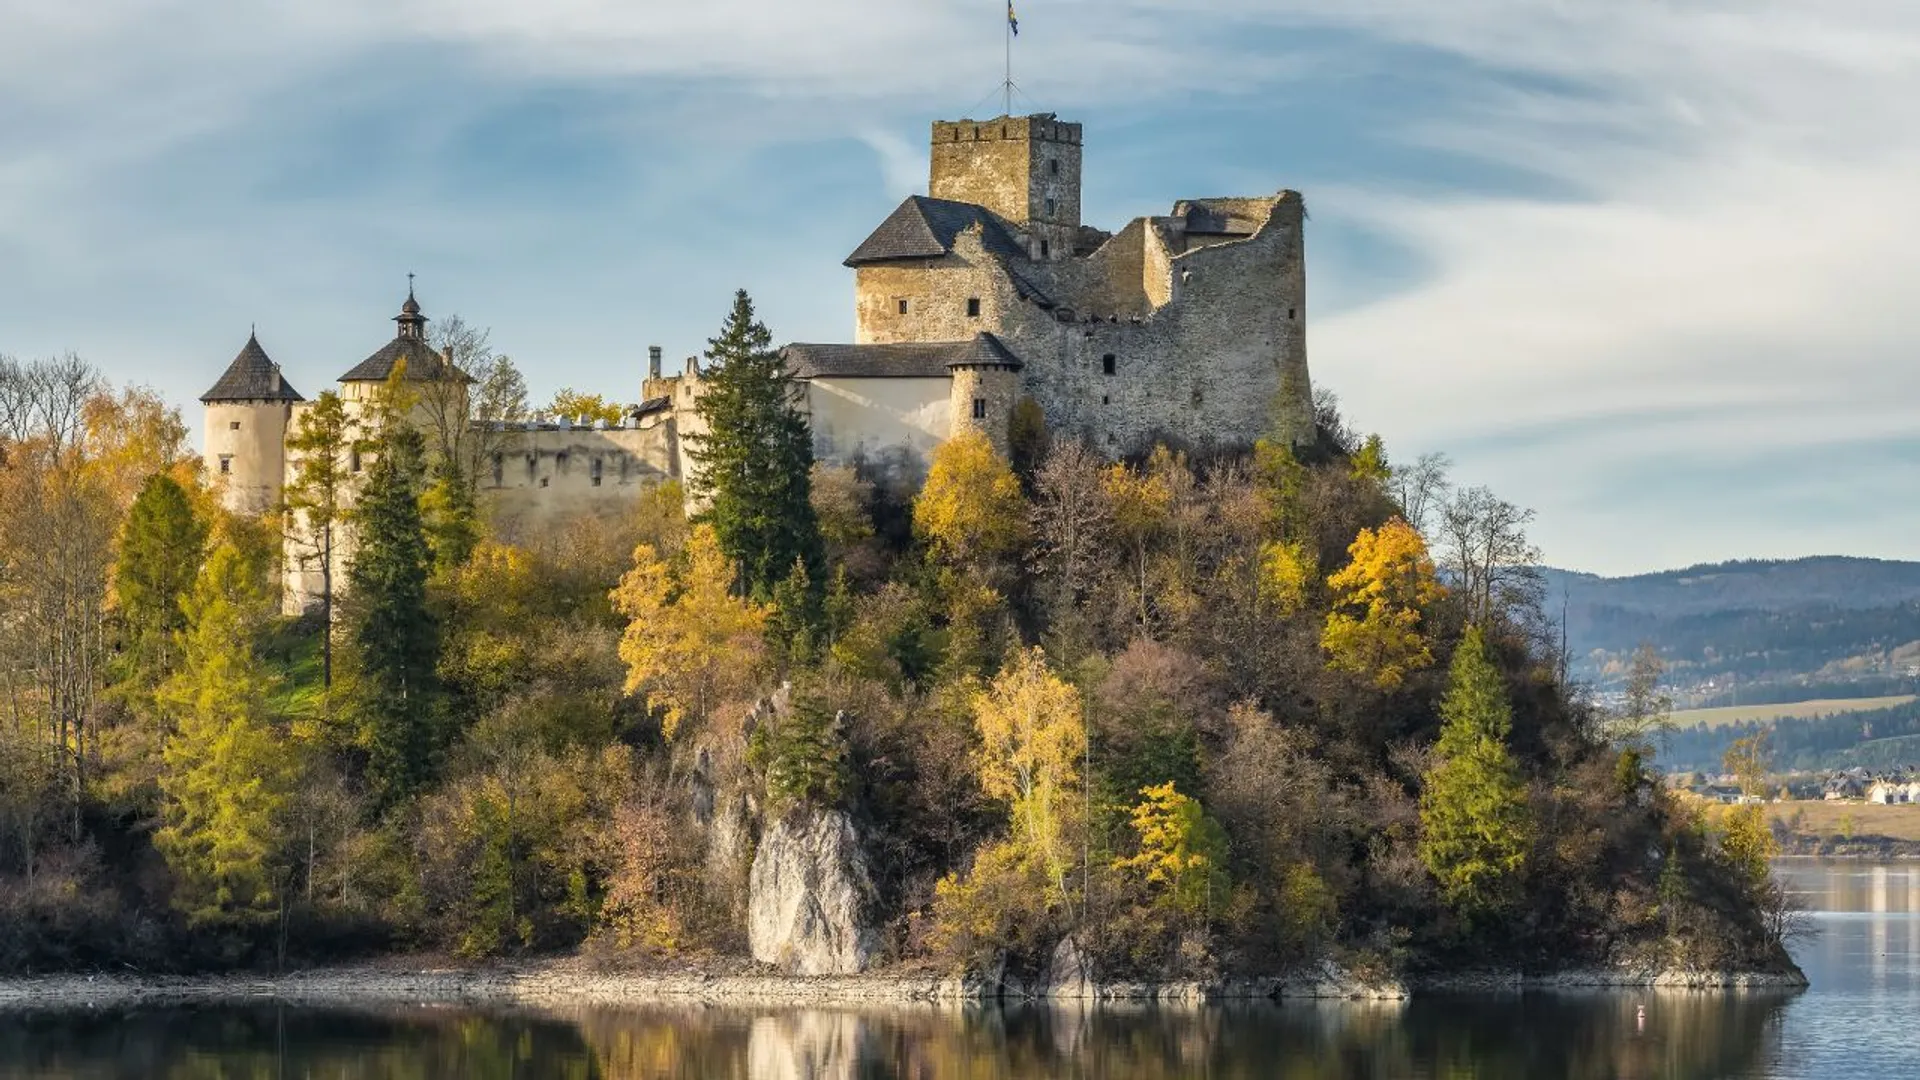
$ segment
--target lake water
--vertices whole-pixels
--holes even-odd
[[[902,1076],[921,1080],[1199,1077],[1216,1078],[1829,1078],[1851,1080],[1920,1077],[1920,865],[1877,866],[1798,862],[1781,871],[1814,911],[1819,934],[1795,950],[1814,986],[1804,993],[1735,994],[1630,992],[1422,998],[1401,1006],[1283,1004],[1202,1009],[904,1009],[875,1012],[728,1008],[584,1009],[541,1015],[430,1007],[360,1011],[220,1007],[84,1012],[0,1012],[0,1077],[392,1080],[694,1077],[763,1080],[850,1080]]]

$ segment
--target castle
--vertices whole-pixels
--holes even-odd
[[[1114,234],[1081,223],[1082,126],[1043,115],[933,123],[929,194],[907,198],[844,261],[855,273],[855,341],[785,346],[821,461],[923,471],[931,450],[960,431],[980,430],[1005,452],[1012,412],[1024,398],[1036,402],[1055,436],[1078,437],[1111,457],[1138,453],[1160,440],[1194,448],[1233,448],[1266,436],[1301,445],[1313,437],[1312,395],[1305,354],[1304,209],[1299,194],[1181,200],[1168,215],[1138,218]],[[496,526],[509,536],[572,513],[630,506],[643,486],[688,474],[687,440],[701,434],[696,407],[704,382],[697,359],[669,374],[653,347],[639,398],[618,424],[539,420],[505,431],[475,479]],[[253,337],[205,396],[206,452],[232,508],[256,513],[277,505],[292,467],[285,441],[306,404]],[[405,377],[464,386],[467,377],[427,343],[426,319],[410,290],[393,339],[338,379],[350,416],[362,415],[373,391],[404,361]],[[298,608],[319,586],[313,543],[288,541],[288,607]],[[350,535],[335,543],[335,561],[351,553]]]

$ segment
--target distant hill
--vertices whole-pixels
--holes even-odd
[[[1628,658],[1640,642],[1652,643],[1669,666],[1669,681],[1683,704],[1699,706],[1909,692],[1920,679],[1920,563],[1843,557],[1818,557],[1783,561],[1738,561],[1616,578],[1545,568],[1549,612],[1558,617],[1563,605],[1574,673],[1605,691],[1617,685]]]

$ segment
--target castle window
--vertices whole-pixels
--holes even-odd
[[[601,485],[602,481],[602,459],[596,457],[591,460],[590,465],[590,481],[591,485],[597,487]]]
[[[1050,217],[1055,214],[1055,200],[1051,197],[1047,197],[1044,203],[1044,211],[1046,215]]]
[[[981,313],[981,300],[976,297],[967,299],[966,311],[968,317],[973,318],[979,317]]]
[[[1115,354],[1108,353],[1103,356],[1102,361],[1103,373],[1110,376],[1116,374],[1117,364],[1117,358]]]
[[[495,452],[492,456],[493,485],[497,487],[503,485],[503,453]]]
[[[569,453],[566,451],[561,451],[556,454],[556,466],[558,471],[563,474],[566,472],[569,460]]]
[[[349,460],[350,472],[355,473],[359,473],[362,469],[361,455],[358,447],[351,449]]]
[[[972,404],[972,417],[977,420],[985,419],[987,415],[987,401],[983,398],[974,398]]]
[[[1048,165],[1050,174],[1056,176],[1059,174],[1059,161],[1056,159],[1050,159]]]
[[[1291,307],[1288,309],[1288,317],[1290,321],[1296,318],[1296,309]]]
[[[231,455],[219,455],[219,473],[223,475],[228,475],[231,471]]]
[[[537,478],[537,453],[530,452],[525,455],[527,467],[527,477],[530,482]]]
[[[230,424],[230,430],[237,431],[241,429],[241,423],[238,421],[232,421]]]
[[[1040,243],[1041,257],[1043,260],[1050,257],[1050,242],[1044,239]]]
[[[1103,395],[1102,400],[1102,405],[1110,405],[1110,395]]]
[[[905,315],[909,313],[909,300],[906,298],[899,298],[897,301],[897,312],[901,315]]]

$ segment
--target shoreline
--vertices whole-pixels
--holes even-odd
[[[1231,1001],[1305,1001],[1400,1005],[1413,996],[1434,993],[1498,993],[1569,991],[1733,992],[1802,989],[1808,984],[1800,973],[1581,969],[1538,976],[1509,971],[1464,972],[1381,982],[1363,982],[1331,964],[1293,975],[1150,983],[1110,982],[1064,994],[1031,991],[1020,985],[925,973],[828,976],[711,973],[702,971],[598,972],[566,960],[525,965],[472,968],[345,967],[316,969],[272,976],[159,977],[73,974],[0,978],[0,1011],[267,1002],[312,1007],[421,1004],[460,1007],[610,1007],[647,1005],[889,1007],[957,1007],[986,1004],[1151,1004],[1184,1007]]]

